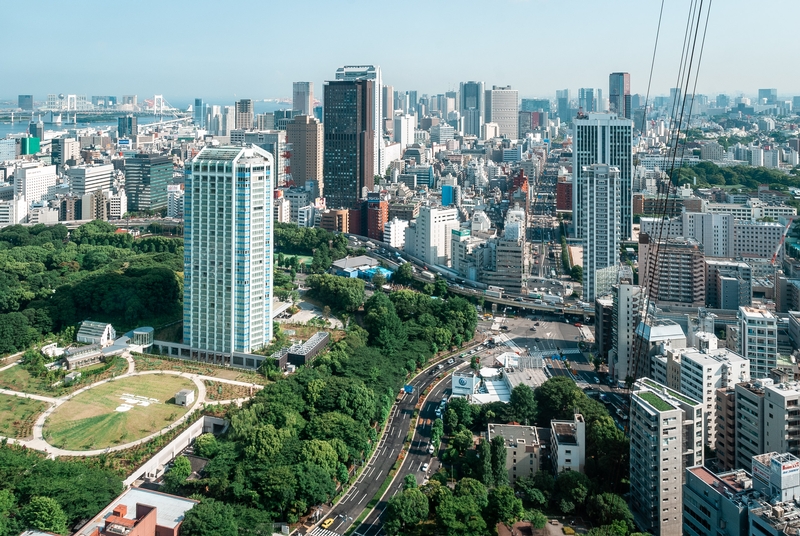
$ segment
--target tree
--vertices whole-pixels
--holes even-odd
[[[60,534],[68,534],[67,521],[67,517],[58,502],[49,497],[35,496],[20,510],[20,515],[24,524],[27,528]]]
[[[581,266],[579,265],[574,265],[571,270],[570,274],[572,279],[579,283],[582,283],[583,271]]]
[[[548,519],[541,511],[537,510],[530,510],[524,513],[523,518],[531,523],[535,529],[542,529],[546,526]]]
[[[522,517],[525,512],[521,500],[515,496],[514,491],[508,486],[499,486],[490,490],[488,500],[487,517],[493,525],[499,523],[509,526]]]
[[[437,278],[434,285],[434,295],[442,297],[447,296],[448,292],[448,286],[446,281],[442,278]]]
[[[523,498],[530,503],[536,508],[542,508],[546,506],[548,501],[544,493],[536,487],[535,477],[529,476],[525,476],[516,479],[514,486],[515,489],[522,494]]]
[[[486,486],[476,479],[465,477],[458,481],[453,492],[455,497],[470,497],[481,510],[487,507],[489,503],[489,492]]]
[[[215,436],[209,432],[201,435],[195,440],[194,447],[195,452],[200,456],[208,458],[213,458],[219,450],[219,445]]]
[[[461,456],[465,453],[467,449],[471,447],[473,443],[473,437],[471,432],[467,429],[462,429],[453,435],[451,442],[453,446],[459,453]]]
[[[585,475],[576,471],[564,471],[558,475],[555,484],[556,501],[564,514],[570,513],[576,508],[581,509],[584,505],[591,485],[588,477]],[[567,503],[572,507],[568,508],[561,507]]]
[[[477,407],[472,405],[464,398],[451,398],[448,403],[448,408],[454,411],[458,419],[458,424],[465,426],[467,428],[471,428],[473,423],[473,407]]]
[[[553,419],[564,418],[572,418],[573,412],[581,396],[586,396],[577,386],[571,378],[564,376],[558,376],[549,379],[535,390],[535,397],[538,409],[538,420],[539,424],[548,423]]]
[[[415,475],[409,474],[404,477],[403,482],[403,486],[404,490],[418,487]]]
[[[180,531],[182,536],[238,536],[238,527],[233,507],[225,503],[211,499],[205,499],[186,512]]]
[[[490,440],[492,470],[493,478],[496,486],[501,486],[507,484],[508,480],[508,472],[506,466],[506,452],[505,441],[502,436],[497,435]]]
[[[492,469],[492,459],[490,443],[483,438],[478,445],[477,450],[478,464],[478,476],[485,486],[490,487],[494,486],[494,477]]]
[[[386,284],[386,277],[378,270],[376,270],[375,273],[372,278],[372,282],[378,290],[379,289],[385,284]]]
[[[408,285],[413,282],[413,272],[412,267],[410,263],[402,263],[394,273],[392,277],[393,282],[399,285]]]
[[[609,525],[616,521],[621,521],[630,531],[633,527],[633,516],[626,502],[621,496],[611,493],[603,493],[591,497],[587,502],[587,513],[597,524],[604,525]]]
[[[386,508],[386,523],[385,527],[388,534],[398,534],[408,528],[426,519],[428,515],[429,509],[428,499],[419,488],[406,489],[390,498]]]
[[[480,509],[472,497],[456,497],[452,495],[445,495],[436,509],[436,521],[442,532],[448,536],[484,536],[488,530]]]
[[[520,384],[512,390],[510,398],[510,408],[515,420],[520,423],[527,425],[532,424],[536,421],[537,405],[534,390],[524,384]]]
[[[173,465],[164,477],[165,488],[171,492],[177,491],[185,482],[187,478],[191,475],[192,471],[191,463],[186,456],[180,456],[175,459]]]

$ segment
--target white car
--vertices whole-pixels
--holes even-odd
[[[421,467],[421,471],[426,472],[428,471],[429,467],[429,463],[425,462]]]

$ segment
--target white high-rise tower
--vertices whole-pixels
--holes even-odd
[[[593,164],[582,169],[577,175],[577,180],[574,184],[582,197],[579,201],[583,211],[580,221],[581,228],[579,233],[583,240],[583,267],[584,271],[583,282],[583,300],[592,303],[598,295],[603,295],[610,291],[611,283],[605,289],[601,283],[599,286],[598,270],[617,266],[619,259],[620,235],[620,172],[618,168],[604,164]]]
[[[374,175],[384,175],[388,163],[385,162],[383,136],[383,96],[381,71],[380,67],[371,65],[351,66],[346,65],[337,69],[335,76],[335,80],[370,80],[374,81],[373,85],[374,97],[373,102],[374,110],[372,119],[374,123]]]
[[[632,145],[633,121],[611,113],[590,113],[578,116],[574,121],[573,160],[573,221],[577,237],[582,239],[581,230],[585,227],[581,221],[586,211],[582,204],[583,195],[580,190],[581,174],[593,164],[605,164],[619,168],[619,190],[620,225],[621,239],[631,238],[632,228]]]
[[[249,145],[242,147],[206,147],[186,165],[184,213],[184,345],[213,352],[250,352],[268,345],[272,337],[272,227],[274,178],[272,154],[256,146]]]

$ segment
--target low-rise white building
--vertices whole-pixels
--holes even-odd
[[[585,420],[581,414],[575,414],[572,421],[551,420],[551,460],[556,474],[566,471],[573,471],[584,472],[586,451],[586,441]]]
[[[530,426],[495,424],[489,424],[487,438],[490,442],[494,437],[503,437],[506,449],[506,464],[509,482],[512,486],[518,477],[532,477],[538,472],[540,463],[540,444],[536,426]]]
[[[383,241],[390,245],[392,247],[399,249],[403,249],[405,244],[405,229],[409,226],[409,222],[405,220],[401,220],[396,217],[384,224],[383,237]]]

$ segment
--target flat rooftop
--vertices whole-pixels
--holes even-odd
[[[558,444],[563,445],[578,445],[576,430],[573,422],[563,422],[551,421],[551,428],[556,437]]]
[[[105,527],[105,519],[112,515],[112,511],[119,505],[125,505],[127,509],[126,519],[134,519],[137,504],[145,505],[156,508],[157,525],[173,529],[183,521],[185,513],[198,503],[194,500],[139,488],[130,488],[108,505],[93,519],[78,531],[74,536],[85,536],[90,534],[97,528]]]
[[[765,309],[744,306],[740,306],[740,310],[749,318],[775,319],[772,313]]]

